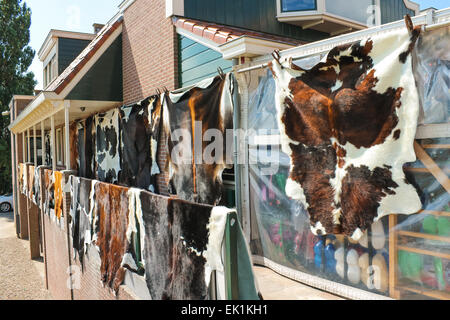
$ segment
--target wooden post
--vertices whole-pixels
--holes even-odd
[[[36,168],[38,164],[37,157],[37,142],[36,131],[36,127],[37,126],[33,125],[33,144],[34,160],[34,165]]]
[[[27,161],[26,161],[27,163],[30,162],[31,158],[30,147],[30,131],[28,127],[27,130]]]
[[[55,135],[55,129],[54,116],[52,115],[50,119],[51,121],[51,150],[52,166],[52,170],[55,171],[56,171],[56,154]]]
[[[41,121],[41,153],[42,165],[46,165],[45,153],[45,136],[44,121]]]
[[[390,214],[389,217],[389,293],[391,298],[396,299],[400,299],[400,292],[397,288],[398,274],[398,252],[397,248],[398,244],[398,237],[397,232],[395,228],[397,224],[397,218],[398,218],[396,214]]]
[[[69,117],[70,101],[66,100],[65,102],[64,100],[65,123],[65,143],[64,141],[65,149],[65,164],[66,170],[71,170],[70,148],[69,138],[70,134],[69,127],[69,122],[70,118]]]

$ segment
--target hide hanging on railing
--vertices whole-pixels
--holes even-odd
[[[161,111],[161,101],[160,96],[153,96],[143,100],[136,104],[129,106],[125,106],[120,109],[120,159],[121,165],[119,175],[119,184],[149,190],[153,192],[158,192],[156,175],[160,173],[156,158],[158,148],[159,132],[159,127]]]
[[[44,186],[43,191],[44,189],[44,194],[42,195],[44,200],[44,212],[48,215],[50,215],[51,210],[54,210],[55,206],[54,186],[53,177],[52,171],[48,169],[44,169]]]
[[[276,97],[282,149],[289,157],[291,166],[285,190],[288,196],[301,202],[308,211],[313,234],[342,233],[358,240],[373,221],[392,213],[413,214],[421,208],[421,203],[414,187],[406,181],[402,165],[416,159],[413,147],[419,109],[417,92],[412,71],[411,52],[421,29],[417,28],[395,31],[357,42],[336,47],[329,52],[325,60],[308,70],[276,59],[270,64],[276,84]]]
[[[63,211],[63,185],[62,187],[63,176],[61,172],[57,171],[53,171],[54,191],[54,192],[55,214],[58,220],[62,217]]]
[[[40,206],[40,185],[41,187],[40,171],[41,167],[39,166],[35,168],[33,173],[34,177],[33,192],[34,197],[33,195],[32,201],[37,205]]]
[[[118,183],[118,176],[120,169],[119,142],[120,137],[119,134],[119,109],[115,108],[105,113],[95,115],[94,119],[95,127],[95,154],[96,168],[95,172],[96,178],[100,181],[111,183]]]
[[[89,178],[95,178],[94,171],[95,163],[94,159],[95,149],[95,135],[94,116],[91,116],[81,121],[77,122],[77,143],[78,153],[77,161],[78,175],[82,177]]]
[[[34,186],[35,180],[34,182],[35,177],[34,173],[35,171],[35,167],[33,166],[28,166],[28,173],[27,171],[28,176],[27,180],[28,184],[28,189],[27,187],[28,193],[28,197],[31,201],[34,197]]]
[[[226,168],[232,168],[232,135],[227,139],[227,129],[233,129],[233,107],[232,100],[233,84],[231,79],[232,75],[228,74],[224,77],[219,76],[199,82],[196,86],[186,91],[174,94],[170,93],[165,95],[163,120],[165,134],[168,139],[169,157],[168,163],[170,175],[170,192],[186,200],[213,205],[219,204],[222,193],[222,171]],[[227,154],[231,159],[227,158]]]

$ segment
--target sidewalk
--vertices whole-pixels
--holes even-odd
[[[0,213],[0,300],[47,300],[52,299],[51,295],[45,288],[43,274],[43,263],[39,261],[32,261],[30,258],[29,246],[28,241],[24,240],[18,239],[15,232],[13,213]]]

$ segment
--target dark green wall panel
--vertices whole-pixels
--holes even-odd
[[[406,14],[412,16],[416,15],[414,11],[406,7],[403,0],[380,0],[381,12],[381,23],[384,24],[395,21],[403,19]]]
[[[304,30],[297,26],[279,22],[276,18],[276,0],[184,0],[184,16],[188,18],[194,19],[243,28],[296,39],[306,41],[314,41],[326,38],[328,34],[312,30]]]
[[[84,76],[69,94],[66,99],[73,100],[88,100],[111,101],[123,101],[122,76],[122,36],[120,35],[103,54],[99,59]]]
[[[179,35],[179,41],[180,49],[179,56],[180,86],[183,87],[191,85],[204,79],[217,75],[217,68],[220,66],[225,73],[231,71],[232,66],[232,62],[223,59],[221,54],[209,48],[187,38]]]
[[[84,50],[90,42],[89,40],[84,40],[65,38],[58,38],[58,74],[61,74],[79,54]]]

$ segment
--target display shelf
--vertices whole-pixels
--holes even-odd
[[[450,300],[450,293],[443,291],[425,288],[418,285],[406,284],[399,283],[399,287],[400,286],[402,291],[406,291],[430,297],[435,299],[444,300]]]
[[[450,259],[450,251],[446,250],[450,241],[450,237],[441,235],[424,233],[399,229],[398,216],[394,214],[389,216],[389,292],[390,296],[395,299],[401,299],[404,294],[412,293],[435,299],[446,300],[450,300],[450,293],[447,292],[421,286],[408,281],[400,280],[400,271],[398,267],[398,251],[401,250],[421,255],[444,259]],[[414,148],[417,158],[424,167],[405,167],[404,170],[413,174],[418,173],[427,173],[433,176],[443,189],[450,194],[450,167],[448,162],[440,163],[436,163],[436,159],[432,159],[433,155],[428,154],[426,150],[433,149],[439,149],[447,151],[450,147],[447,140],[444,141],[440,138],[448,136],[449,130],[431,131],[421,138],[436,139],[433,141],[414,142]],[[421,210],[416,214],[431,215],[437,217],[450,217],[450,212],[441,210]],[[417,239],[421,239],[425,244],[429,241],[436,241],[437,245],[420,246],[412,241],[407,241],[409,237],[410,240]],[[449,129],[448,124],[444,128]],[[440,140],[444,143],[439,144]]]
[[[419,254],[432,256],[445,259],[450,259],[450,253],[446,253],[437,251],[433,251],[429,249],[425,249],[412,246],[398,245],[396,249],[401,250]]]
[[[398,235],[401,236],[405,236],[417,238],[433,240],[445,242],[449,242],[450,244],[450,237],[445,237],[429,234],[422,233],[418,232],[404,231],[398,231]]]

